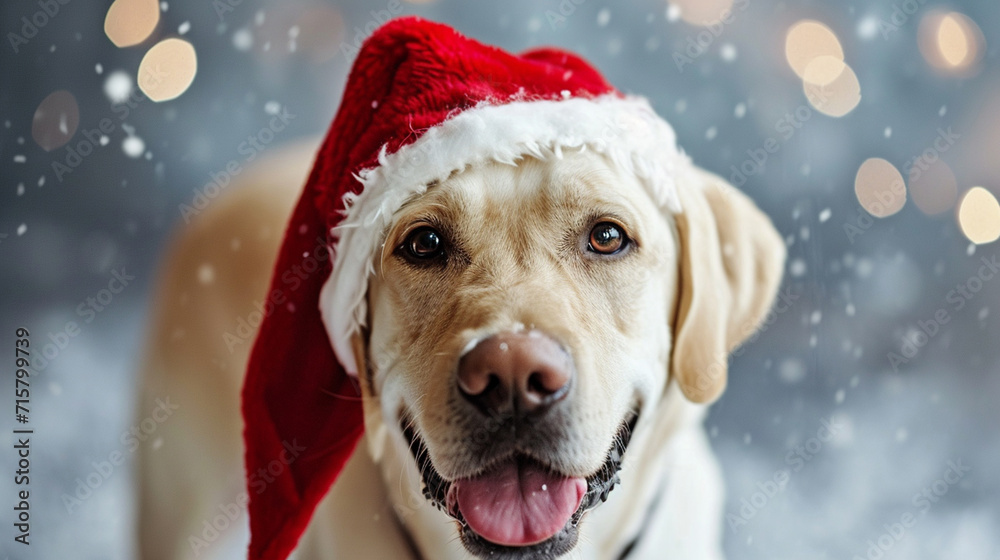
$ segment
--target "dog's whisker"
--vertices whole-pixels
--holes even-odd
[[[334,398],[347,401],[357,402],[364,400],[359,396],[355,397],[342,395],[331,391],[327,389],[320,389],[321,392],[325,394]]]

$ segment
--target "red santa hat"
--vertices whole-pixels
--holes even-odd
[[[466,38],[447,26],[412,17],[393,20],[374,32],[361,48],[347,82],[343,98],[285,234],[265,306],[265,315],[251,354],[243,392],[247,478],[251,535],[249,559],[284,560],[294,549],[320,500],[336,479],[364,431],[351,338],[365,323],[365,294],[375,257],[392,216],[403,204],[453,172],[487,161],[514,163],[525,156],[560,157],[563,149],[591,150],[605,155],[613,164],[640,177],[655,202],[672,211],[680,210],[673,179],[688,163],[676,147],[673,131],[641,98],[619,94],[587,61],[554,47],[534,49],[517,56]]]

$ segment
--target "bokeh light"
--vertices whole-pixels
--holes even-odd
[[[959,66],[968,58],[971,50],[970,39],[956,18],[950,15],[946,15],[942,20],[938,28],[937,37],[937,46],[943,57],[947,63],[953,66]]]
[[[185,92],[193,81],[197,71],[197,57],[194,47],[186,41],[178,38],[166,39],[155,45],[147,52],[139,66],[138,85],[145,95],[154,101],[164,101],[176,98]]]
[[[855,191],[858,201],[867,212],[875,217],[882,218],[890,216],[898,212],[904,207],[906,200],[906,188],[902,175],[893,164],[882,158],[870,158],[860,166],[855,179]]]
[[[706,26],[713,23],[719,22],[733,6],[733,0],[670,0],[670,4],[676,7],[679,11],[680,18],[693,25]]]
[[[958,216],[959,224],[965,236],[972,242],[978,244],[990,243],[1000,238],[1000,204],[990,191],[982,187],[977,186],[969,190],[963,197],[959,207]]]
[[[801,78],[805,78],[806,69],[816,58],[825,56],[844,61],[844,53],[840,42],[834,32],[827,26],[817,21],[811,20],[802,20],[793,25],[787,33],[785,45],[785,56],[793,71]]]
[[[77,102],[73,94],[65,90],[58,90],[47,96],[39,105],[34,114],[32,122],[32,138],[44,151],[50,151],[62,146],[68,142],[76,132],[79,122],[79,110]]]
[[[956,177],[951,169],[943,160],[938,159],[931,163],[924,160],[919,160],[910,168],[908,186],[909,192],[914,202],[921,211],[929,215],[936,215],[950,210],[956,202],[958,189]]]
[[[926,61],[937,70],[950,74],[965,75],[978,72],[978,64],[986,50],[985,37],[977,24],[965,15],[957,12],[946,12],[934,9],[922,18],[918,32],[918,43],[921,53]]]
[[[116,0],[109,8],[105,19],[104,28],[107,36],[117,47],[127,47],[139,44],[146,40],[156,28],[160,17],[160,8],[158,0]]]
[[[803,74],[803,89],[810,104],[817,110],[824,114],[834,117],[842,117],[854,109],[861,100],[861,91],[860,84],[856,75],[848,64],[832,56],[824,55],[815,58],[809,63]]]

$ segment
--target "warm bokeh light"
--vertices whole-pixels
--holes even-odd
[[[842,60],[832,56],[827,55],[823,55],[813,59],[806,67],[801,77],[805,83],[817,86],[827,86],[833,83],[845,73],[848,69],[848,65]]]
[[[954,205],[957,198],[957,181],[952,170],[944,161],[937,159],[933,163],[929,163],[924,160],[919,160],[910,168],[908,186],[909,192],[914,202],[921,211],[929,215],[939,214],[950,210]]]
[[[733,6],[733,0],[670,0],[670,4],[677,7],[679,10],[680,18],[693,25],[705,26],[720,21]]]
[[[832,30],[822,23],[811,20],[802,20],[793,25],[786,36],[785,51],[786,59],[791,67],[799,77],[804,78],[807,67],[818,57],[831,57],[840,61],[844,61],[844,53],[840,42]]]
[[[106,17],[104,27],[107,36],[117,47],[127,47],[136,45],[146,40],[155,30],[160,18],[160,8],[158,0],[116,0],[109,8]]]
[[[811,60],[803,74],[803,86],[805,94],[810,104],[817,110],[824,114],[834,117],[841,117],[847,114],[857,106],[861,99],[861,93],[860,84],[856,75],[849,65],[832,56],[824,55]]]
[[[963,197],[959,207],[958,218],[962,231],[969,240],[977,244],[990,243],[1000,238],[1000,204],[992,193],[985,188],[976,186],[969,190]]]
[[[855,193],[860,204],[867,212],[876,217],[881,218],[890,216],[898,212],[904,207],[906,200],[906,188],[902,175],[893,164],[882,158],[870,158],[860,166],[855,179]]]
[[[919,48],[926,61],[935,68],[950,73],[959,75],[974,73],[986,49],[985,37],[977,24],[965,15],[957,12],[946,12],[935,10],[930,12],[922,18],[918,34]]]
[[[39,105],[34,114],[32,124],[32,138],[44,151],[50,151],[62,146],[68,142],[76,132],[79,122],[79,110],[77,102],[72,93],[64,90],[58,90],[46,97]]]
[[[197,59],[194,47],[186,41],[176,38],[169,38],[155,45],[147,52],[140,63],[138,75],[138,85],[145,95],[154,101],[164,101],[176,98],[185,92],[193,81],[197,71]]]
[[[952,66],[958,66],[962,64],[969,55],[971,49],[970,40],[962,26],[955,17],[949,14],[943,17],[938,28],[937,37],[937,46],[945,61]]]

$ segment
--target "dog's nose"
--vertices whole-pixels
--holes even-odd
[[[499,414],[532,415],[542,413],[555,403],[565,398],[570,388],[573,370],[569,354],[553,339],[537,331],[525,333],[505,333],[492,336],[477,343],[475,347],[461,358],[458,370],[458,383],[461,393],[486,414]]]

